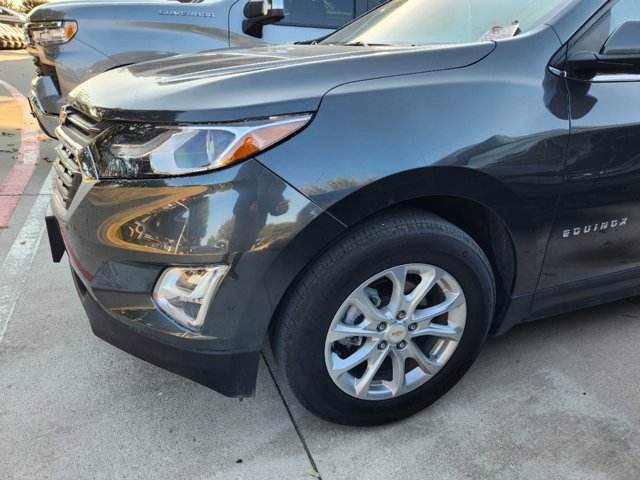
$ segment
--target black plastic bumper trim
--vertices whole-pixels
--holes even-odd
[[[48,205],[46,214],[45,221],[52,258],[54,263],[59,263],[64,255],[66,249],[57,219],[53,215],[51,208],[51,205]]]
[[[75,278],[80,296],[94,334],[112,345],[140,359],[194,381],[229,397],[249,397],[254,395],[260,353],[260,349],[237,351],[209,351],[185,349],[165,343],[160,340],[149,336],[126,325],[101,307],[90,293],[84,289],[80,289],[78,284],[79,280]]]

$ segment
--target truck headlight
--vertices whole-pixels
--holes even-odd
[[[205,266],[169,267],[163,272],[155,286],[153,297],[160,310],[172,319],[188,329],[197,331],[201,329],[209,306],[218,288],[229,268],[226,264]]]
[[[252,156],[291,136],[306,125],[311,118],[311,114],[280,116],[242,122],[211,125],[178,127],[159,127],[151,125],[124,125],[115,129],[104,137],[99,143],[97,165],[99,178],[134,178],[154,176],[173,176],[213,170],[228,166]]]
[[[28,25],[28,32],[32,41],[37,45],[62,44],[70,41],[75,35],[78,29],[76,21],[53,21],[51,22],[36,22]]]

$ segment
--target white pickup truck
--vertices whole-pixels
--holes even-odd
[[[267,43],[280,44],[323,37],[368,10],[384,2],[380,0],[197,0],[188,1],[168,0],[97,0],[93,1],[57,0],[38,7],[29,14],[26,26],[28,50],[34,58],[36,73],[30,97],[32,109],[44,131],[51,136],[58,123],[58,116],[69,92],[82,82],[100,73],[121,66],[178,54],[230,47],[243,47]]]

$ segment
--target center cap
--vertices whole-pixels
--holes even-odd
[[[387,334],[389,341],[393,343],[398,343],[404,340],[406,336],[408,331],[406,326],[402,323],[396,323],[389,328]]]

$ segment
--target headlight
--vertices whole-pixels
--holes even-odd
[[[74,21],[59,21],[57,22],[49,22],[33,23],[28,26],[29,35],[34,43],[39,45],[56,44],[66,43],[73,38],[77,31],[77,23]]]
[[[200,126],[178,127],[158,127],[150,125],[123,125],[113,130],[99,142],[97,164],[99,178],[131,178],[164,175],[180,175],[222,168],[233,164],[256,154],[287,138],[305,126],[311,118],[310,114],[272,117],[264,119],[235,123]]]

